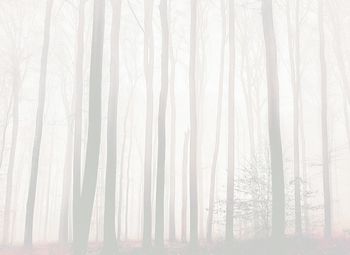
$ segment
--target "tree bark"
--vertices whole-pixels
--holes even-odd
[[[234,0],[230,0],[229,3],[229,81],[228,104],[228,165],[227,184],[227,188],[226,215],[225,236],[226,242],[231,242],[233,239],[233,220],[234,198],[234,145],[235,147],[234,138],[234,130],[235,132],[234,124],[235,124],[234,120],[235,102],[234,98],[235,76],[235,33],[234,10]]]
[[[222,29],[221,40],[220,63],[220,68],[218,90],[217,104],[216,121],[216,133],[214,151],[211,168],[210,185],[209,198],[209,202],[207,222],[207,241],[212,242],[213,213],[214,209],[214,200],[216,181],[216,172],[217,162],[219,150],[221,129],[222,102],[223,92],[224,65],[226,37],[226,15],[225,4],[224,0],[221,0],[221,9]]]
[[[159,101],[158,124],[158,149],[157,172],[156,208],[155,236],[156,247],[164,247],[164,196],[165,174],[165,162],[166,140],[166,126],[165,128],[166,116],[167,99],[168,91],[168,73],[169,51],[168,19],[167,13],[168,9],[167,4],[167,0],[161,0],[159,8],[160,10],[162,33],[162,42],[161,65],[161,88]]]
[[[81,190],[81,166],[82,162],[81,157],[82,151],[82,118],[83,96],[83,75],[84,41],[85,5],[86,0],[80,0],[79,7],[79,17],[76,41],[76,56],[75,77],[75,81],[76,85],[74,94],[75,96],[74,121],[74,128],[73,157],[73,238],[74,242],[77,239],[78,227],[77,225],[79,216],[79,202]]]
[[[53,0],[48,0],[46,7],[45,19],[44,32],[44,38],[41,59],[41,64],[38,97],[38,103],[36,117],[36,123],[34,141],[32,155],[31,170],[29,188],[28,197],[26,207],[25,231],[24,236],[24,242],[25,246],[32,247],[32,241],[34,212],[35,202],[39,160],[42,134],[44,109],[45,104],[46,82],[47,67],[49,46],[50,36],[51,14],[53,4]]]
[[[152,203],[151,198],[152,188],[152,150],[153,116],[153,65],[154,57],[153,34],[152,24],[153,10],[153,0],[148,0],[144,2],[144,68],[147,94],[146,98],[147,102],[146,109],[146,117],[145,140],[144,176],[144,184],[143,225],[143,246],[148,249],[151,246],[152,238]]]
[[[301,209],[301,189],[300,184],[301,180],[300,175],[300,164],[299,141],[299,120],[300,82],[300,63],[299,30],[299,0],[296,0],[295,15],[295,39],[293,43],[292,27],[290,5],[288,0],[287,3],[287,12],[288,36],[288,43],[290,62],[291,80],[293,96],[293,141],[294,139],[293,148],[293,155],[294,177],[294,181],[295,215],[295,232],[296,236],[300,236],[302,234]]]
[[[263,26],[266,55],[266,70],[268,99],[268,118],[269,132],[270,154],[272,178],[272,237],[278,239],[282,238],[284,236],[285,224],[285,202],[284,177],[282,147],[281,141],[279,107],[279,86],[277,62],[276,41],[273,21],[272,2],[271,0],[262,0],[262,10]]]
[[[169,209],[169,241],[175,241],[176,237],[175,213],[176,179],[175,159],[176,157],[176,112],[175,89],[175,68],[176,66],[173,46],[173,42],[170,42],[169,46],[170,58],[170,79],[169,83],[170,87],[170,101],[171,121],[170,119],[171,124],[170,145],[170,172],[169,176],[170,180],[169,179],[170,186]],[[171,6],[169,3],[169,13],[171,13]],[[168,32],[169,36],[171,36],[171,32]]]
[[[191,128],[190,137],[190,203],[190,244],[194,247],[198,245],[198,211],[197,176],[197,119],[196,86],[195,76],[196,68],[196,47],[197,15],[197,0],[192,0],[191,3],[190,46],[189,74],[189,92],[190,114],[190,130]]]
[[[19,67],[15,65],[13,72],[13,85],[12,102],[13,100],[12,109],[12,126],[11,145],[9,161],[7,174],[6,181],[6,190],[5,205],[4,216],[3,231],[4,229],[3,236],[3,243],[4,245],[8,244],[9,239],[11,215],[10,215],[12,203],[12,196],[13,176],[17,144],[18,130],[18,125],[19,119],[18,121],[19,111],[19,98],[20,84],[19,80],[20,78],[20,74]],[[6,134],[7,123],[6,122],[5,131]],[[5,139],[3,139],[3,140],[5,144]]]
[[[182,180],[182,209],[181,207],[182,215],[182,219],[181,238],[182,242],[186,242],[187,240],[187,205],[188,185],[188,159],[189,139],[189,134],[188,132],[185,134],[185,138],[183,147],[183,151]]]
[[[318,12],[319,34],[319,39],[320,61],[321,83],[321,116],[322,138],[322,155],[323,177],[324,206],[324,235],[326,238],[330,238],[332,233],[331,212],[331,202],[330,181],[328,145],[328,117],[327,111],[328,107],[327,92],[327,69],[325,55],[325,46],[324,23],[323,19],[324,11],[324,4],[323,0],[318,0]]]
[[[96,190],[99,156],[101,133],[101,90],[102,68],[104,33],[105,11],[105,0],[95,0],[94,5],[91,58],[90,75],[89,104],[89,119],[87,143],[85,169],[83,184],[81,195],[79,202],[79,217],[76,217],[78,230],[76,234],[76,239],[74,245],[74,255],[82,255],[86,253],[93,206]]]
[[[68,225],[69,214],[68,210],[69,206],[69,197],[71,192],[72,166],[73,132],[72,133],[73,127],[73,120],[69,119],[68,120],[67,130],[66,137],[65,160],[64,167],[64,176],[62,186],[62,193],[60,214],[59,233],[59,242],[63,244],[67,244],[69,239],[69,223]],[[66,117],[69,118],[69,116]]]
[[[104,216],[104,252],[107,254],[112,254],[116,252],[116,245],[117,247],[115,228],[115,203],[116,181],[116,169],[117,165],[116,161],[117,149],[117,108],[118,102],[119,80],[119,35],[120,27],[121,5],[121,0],[111,0],[112,10],[111,42],[110,48],[111,50],[110,77],[110,84],[108,104],[107,135],[107,159],[105,183],[105,193]]]

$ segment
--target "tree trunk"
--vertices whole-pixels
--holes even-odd
[[[318,0],[318,14],[319,30],[320,52],[320,60],[321,82],[321,116],[322,138],[322,154],[323,176],[324,205],[324,234],[326,238],[330,238],[332,233],[331,212],[331,205],[330,182],[328,146],[328,120],[327,108],[328,110],[327,101],[327,69],[325,55],[325,41],[323,17],[324,13],[323,6],[323,0]]]
[[[228,104],[228,164],[227,185],[227,189],[226,214],[225,237],[227,242],[231,242],[233,239],[233,225],[234,193],[234,130],[235,132],[234,123],[234,113],[235,107],[234,102],[235,68],[235,38],[234,5],[234,1],[232,0],[229,3],[229,81]]]
[[[71,190],[72,168],[72,164],[73,134],[72,129],[73,131],[73,120],[69,119],[68,120],[66,139],[65,157],[64,170],[64,176],[62,186],[62,193],[60,214],[59,233],[59,242],[63,244],[67,244],[69,239],[69,223],[68,225],[69,213],[68,209],[69,207],[69,198]],[[69,118],[69,116],[66,117]]]
[[[19,99],[20,83],[19,85],[20,74],[18,66],[15,65],[13,73],[13,93],[12,95],[13,99],[12,120],[12,125],[11,146],[10,155],[7,174],[6,185],[5,209],[4,213],[3,234],[3,243],[4,245],[8,244],[9,239],[10,227],[10,218],[12,202],[12,195],[13,177],[15,158],[16,150],[17,146],[18,128],[19,103]],[[7,123],[6,124],[4,133],[6,133]],[[4,143],[5,145],[5,139],[3,139]]]
[[[175,89],[175,64],[176,66],[175,59],[173,49],[173,42],[170,42],[169,46],[170,58],[170,68],[171,72],[170,77],[170,100],[171,122],[170,149],[170,172],[169,176],[170,180],[169,179],[170,186],[169,209],[169,241],[175,241],[176,237],[175,213],[176,178],[175,160],[176,156],[176,116]],[[169,7],[169,12],[171,12],[171,4]],[[171,32],[169,35],[170,36]]]
[[[268,115],[270,154],[272,178],[272,237],[279,239],[284,236],[285,224],[285,202],[284,179],[283,160],[280,127],[279,104],[279,86],[277,62],[276,42],[273,22],[272,1],[270,0],[262,0],[262,12],[266,57],[266,70],[268,99]]]
[[[154,53],[153,38],[152,20],[153,14],[153,0],[147,0],[144,4],[144,66],[146,85],[147,94],[146,98],[147,102],[146,111],[145,146],[144,171],[144,184],[143,225],[143,246],[148,249],[151,245],[152,237],[152,204],[151,200],[152,174],[152,144],[153,122],[153,70]]]
[[[81,188],[81,167],[82,125],[82,118],[83,96],[83,68],[84,46],[84,29],[85,17],[84,13],[85,9],[85,4],[86,0],[80,0],[79,9],[79,17],[77,34],[76,49],[75,81],[76,85],[74,94],[75,96],[74,123],[74,135],[73,154],[74,152],[73,161],[73,238],[74,242],[77,239],[78,229],[77,225],[79,216],[79,203]]]
[[[115,219],[115,203],[116,181],[116,171],[117,139],[117,109],[119,85],[119,35],[120,27],[121,5],[121,0],[111,0],[112,10],[111,42],[110,46],[111,50],[110,77],[110,84],[108,104],[107,136],[107,162],[106,167],[105,188],[104,221],[104,252],[107,254],[111,254],[115,253],[116,246]]]
[[[299,0],[296,0],[295,21],[295,40],[293,43],[292,32],[292,28],[290,10],[290,5],[288,0],[287,3],[287,12],[288,36],[288,41],[290,62],[291,80],[293,95],[293,139],[294,141],[293,146],[293,150],[294,178],[294,182],[295,190],[294,188],[295,204],[295,232],[296,236],[300,236],[302,233],[301,210],[301,206],[300,167],[299,142],[299,105],[300,97],[299,93],[300,89],[300,66],[299,62],[300,58],[299,39]],[[293,49],[293,44],[295,46]]]
[[[221,0],[221,9],[222,29],[221,40],[220,63],[220,68],[218,89],[216,121],[216,132],[214,152],[212,161],[211,170],[210,183],[209,202],[207,222],[207,241],[211,242],[212,238],[213,217],[214,205],[214,200],[216,181],[216,172],[217,162],[219,150],[221,129],[222,100],[223,94],[223,88],[224,68],[225,48],[226,40],[225,42],[226,34],[226,15],[225,4],[224,0]]]
[[[78,206],[79,206],[79,217],[76,217],[78,230],[76,234],[76,239],[74,245],[74,255],[82,255],[86,252],[89,235],[90,226],[93,206],[96,188],[98,168],[101,133],[101,90],[102,68],[104,33],[105,7],[105,0],[94,0],[94,6],[93,23],[92,42],[90,76],[89,103],[89,119],[87,143],[85,169],[82,191]]]
[[[167,4],[167,0],[161,0],[159,8],[160,10],[162,33],[162,42],[161,65],[161,87],[159,103],[158,124],[158,149],[157,172],[156,208],[155,236],[156,246],[160,247],[164,247],[164,194],[165,172],[165,161],[166,139],[166,129],[165,125],[166,119],[166,112],[168,89],[168,66],[169,56],[168,40],[169,42],[168,33],[168,17],[167,13],[168,9]]]
[[[190,137],[190,242],[193,247],[198,245],[198,205],[197,182],[197,116],[196,89],[196,83],[195,79],[196,65],[196,42],[197,20],[197,0],[191,0],[191,12],[190,45],[189,75],[189,92],[190,114],[190,130],[191,128]]]
[[[130,134],[130,142],[128,156],[126,179],[126,196],[125,215],[125,241],[129,240],[128,239],[128,226],[129,200],[129,193],[130,177],[129,179],[130,173],[131,156],[132,148],[132,134]],[[133,123],[132,121],[131,127],[133,127]]]
[[[51,12],[53,4],[53,0],[48,0],[46,7],[45,21],[44,30],[44,38],[41,59],[41,64],[38,97],[38,103],[36,117],[36,124],[34,140],[32,155],[31,170],[29,188],[26,210],[24,241],[24,245],[31,247],[32,245],[33,223],[35,202],[39,160],[41,143],[43,124],[44,107],[45,103],[46,84],[46,80],[47,66],[50,34],[51,16]]]
[[[188,160],[189,138],[189,134],[188,131],[185,135],[185,138],[183,148],[183,155],[182,176],[182,209],[181,207],[182,213],[182,219],[181,238],[182,242],[186,242],[187,240],[187,204],[188,184]]]

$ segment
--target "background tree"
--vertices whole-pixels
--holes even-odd
[[[53,4],[53,0],[49,0],[47,3],[45,15],[44,36],[41,59],[41,67],[39,85],[38,98],[38,102],[36,118],[36,124],[34,140],[32,156],[31,171],[30,179],[28,196],[26,208],[25,232],[24,235],[24,244],[27,246],[32,246],[33,223],[35,202],[37,181],[38,175],[39,161],[41,141],[42,136],[43,120],[45,102],[46,84],[47,65],[49,48],[50,34],[51,16],[51,12]]]

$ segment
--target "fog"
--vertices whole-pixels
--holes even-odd
[[[284,252],[274,250],[267,254],[331,254],[348,254],[350,226],[350,96],[350,2],[341,0],[40,0],[0,0],[0,222],[1,254],[19,254],[42,247],[42,254],[50,254],[49,249],[63,250],[60,254],[111,254],[137,251],[152,254],[191,254],[199,250],[214,254],[232,253],[243,254],[266,254],[261,251],[243,251],[239,248],[250,244],[257,247],[276,247],[279,242],[286,243]],[[300,250],[293,250],[294,242],[300,244]]]

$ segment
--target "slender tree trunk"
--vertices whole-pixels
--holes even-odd
[[[321,82],[321,116],[322,138],[322,156],[323,174],[324,208],[324,234],[326,238],[330,238],[332,233],[331,212],[331,203],[330,180],[328,146],[328,120],[327,111],[328,107],[327,92],[327,69],[325,55],[325,46],[324,23],[323,18],[324,12],[323,8],[324,4],[323,0],[318,0],[318,13],[319,31],[320,53],[320,60]]]
[[[119,36],[120,26],[121,4],[121,0],[111,0],[112,10],[111,42],[110,84],[108,106],[107,135],[107,159],[105,183],[104,226],[104,252],[107,254],[112,254],[116,252],[115,250],[117,245],[116,241],[115,224],[115,203],[116,181],[116,170],[117,162],[116,164],[117,144],[117,107],[118,101],[119,79]]]
[[[128,239],[128,226],[129,202],[129,195],[130,175],[131,154],[132,150],[132,134],[130,134],[130,142],[128,156],[126,179],[126,196],[125,215],[125,241],[129,240]],[[131,122],[131,127],[133,127],[133,122]]]
[[[75,94],[74,122],[74,135],[73,154],[74,152],[73,161],[73,241],[77,240],[78,226],[77,226],[79,215],[79,203],[81,188],[81,171],[82,129],[82,118],[83,96],[83,74],[84,40],[84,29],[85,17],[84,13],[85,9],[85,4],[86,0],[80,0],[79,9],[79,17],[76,42],[76,56],[75,77],[75,81],[76,85],[74,94]]]
[[[197,13],[197,0],[191,0],[191,12],[190,45],[189,75],[189,91],[190,113],[190,126],[191,130],[190,135],[190,198],[190,240],[191,246],[197,246],[198,242],[198,205],[197,182],[197,119],[196,86],[195,76],[196,68],[196,49]]]
[[[50,34],[51,16],[51,12],[53,4],[53,0],[48,0],[46,8],[44,31],[44,38],[41,59],[41,66],[38,96],[38,103],[36,117],[36,124],[32,156],[31,169],[29,188],[26,210],[24,241],[24,245],[31,247],[32,245],[33,223],[35,202],[39,160],[41,143],[42,132],[43,126],[43,120],[45,100],[46,86],[46,80],[47,66]]]
[[[143,215],[143,246],[148,249],[151,245],[152,239],[152,204],[151,200],[152,186],[152,144],[153,122],[153,70],[154,53],[153,38],[152,20],[153,14],[153,0],[146,0],[144,4],[144,68],[147,94],[146,98],[147,102],[146,111],[145,147],[144,170],[144,201],[143,208],[144,206]]]
[[[156,246],[160,247],[164,247],[164,195],[165,173],[165,161],[166,139],[166,129],[165,125],[166,119],[166,112],[168,89],[168,73],[169,51],[168,19],[167,13],[168,9],[167,4],[167,0],[161,0],[159,8],[160,10],[161,21],[162,31],[162,42],[161,65],[161,87],[159,103],[158,124],[158,149],[157,172],[156,208],[155,236]]]
[[[0,168],[1,168],[3,160],[4,153],[5,149],[6,141],[6,135],[9,121],[9,117],[12,107],[13,109],[12,103],[13,105],[13,95],[11,95],[9,105],[8,103],[8,108],[6,114],[4,126],[2,136],[2,141],[0,153]]]
[[[216,172],[217,162],[219,150],[221,129],[222,100],[223,94],[223,87],[224,69],[225,47],[226,41],[225,43],[226,33],[226,18],[225,1],[221,0],[221,9],[222,29],[221,40],[220,63],[220,68],[218,89],[216,121],[216,134],[214,151],[211,168],[210,185],[208,214],[207,221],[207,241],[211,242],[212,238],[213,217],[214,207],[214,200],[216,181]]]
[[[299,99],[300,83],[300,68],[299,61],[300,57],[299,40],[299,0],[296,0],[295,21],[295,40],[293,44],[292,32],[292,28],[290,10],[290,5],[288,0],[287,3],[287,12],[288,36],[289,55],[290,59],[291,75],[291,79],[293,95],[293,136],[294,142],[293,146],[294,168],[294,182],[295,190],[294,188],[295,204],[295,233],[298,237],[302,234],[301,209],[301,203],[300,170],[299,140],[299,105],[300,97]]]
[[[169,241],[175,241],[176,237],[175,213],[175,197],[176,177],[175,173],[176,169],[175,170],[176,147],[176,114],[175,91],[175,64],[176,66],[175,59],[173,49],[173,44],[171,41],[169,45],[170,59],[170,71],[171,69],[170,78],[170,101],[171,121],[171,125],[170,148],[170,172],[169,176],[170,180],[169,179],[170,186],[169,209]],[[169,7],[169,14],[171,11],[171,4]],[[168,32],[170,37],[171,33]]]
[[[235,109],[234,102],[235,68],[235,35],[234,8],[235,0],[231,0],[229,3],[229,81],[228,104],[228,166],[227,185],[227,189],[226,214],[225,237],[227,242],[233,241],[233,225],[234,193],[234,111]]]
[[[13,175],[14,170],[15,158],[17,145],[18,129],[19,103],[19,99],[20,83],[19,85],[20,74],[18,66],[15,66],[13,73],[13,96],[12,94],[13,99],[12,114],[12,125],[11,146],[10,155],[7,174],[6,185],[5,209],[4,214],[3,231],[4,229],[3,236],[3,243],[4,245],[8,244],[9,239],[10,227],[10,215],[12,203],[12,197]],[[6,133],[7,124],[6,124],[4,133]]]
[[[182,176],[182,209],[181,207],[182,213],[182,219],[181,238],[182,242],[186,242],[187,240],[187,204],[188,184],[188,159],[189,139],[189,134],[188,131],[185,135],[185,138],[183,148],[183,155]]]
[[[44,225],[44,238],[46,242],[47,240],[48,226],[50,210],[50,199],[52,194],[51,192],[52,186],[51,182],[52,176],[52,168],[54,157],[54,150],[53,152],[54,144],[54,137],[55,129],[53,129],[52,132],[51,136],[50,153],[49,162],[47,182],[46,193],[44,198],[46,198],[46,201],[42,203],[44,204],[46,208],[45,214]]]
[[[123,200],[123,189],[124,169],[124,164],[125,156],[124,158],[125,153],[126,141],[126,134],[125,134],[123,140],[121,151],[121,163],[120,168],[119,183],[118,202],[118,213],[117,211],[118,219],[117,237],[118,243],[121,239],[121,219]],[[127,116],[126,114],[124,128],[124,133],[127,133],[126,132],[126,128]]]
[[[79,203],[79,217],[76,217],[78,229],[74,246],[74,255],[82,255],[86,253],[89,234],[92,212],[96,188],[98,169],[99,155],[101,135],[101,90],[102,70],[103,48],[104,36],[105,2],[104,0],[94,0],[94,6],[93,23],[92,42],[90,76],[89,103],[89,119],[87,143],[85,169],[82,191]]]
[[[73,127],[73,119],[68,119],[67,131],[66,138],[65,159],[64,168],[64,176],[62,186],[62,193],[60,214],[59,233],[59,241],[63,244],[67,244],[69,239],[69,223],[68,225],[69,213],[68,209],[69,207],[69,197],[71,192],[72,166],[73,132],[72,133]],[[69,116],[66,117],[69,118]]]
[[[284,179],[283,160],[280,127],[279,104],[279,86],[277,62],[276,42],[273,22],[272,1],[270,0],[262,0],[262,13],[266,55],[266,70],[268,99],[268,116],[269,130],[270,154],[272,177],[272,237],[278,239],[282,238],[284,236],[285,224],[285,210]]]

